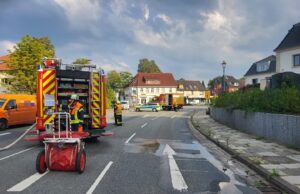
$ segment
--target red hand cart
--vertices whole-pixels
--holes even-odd
[[[53,122],[46,125],[46,130],[48,134],[52,134],[52,137],[48,137],[44,139],[45,148],[38,155],[36,161],[36,170],[40,173],[44,173],[47,169],[51,170],[62,171],[78,171],[78,173],[82,173],[85,169],[86,159],[86,154],[84,149],[84,145],[83,138],[89,137],[89,134],[85,132],[79,133],[71,130],[70,119],[70,114],[63,112],[64,113],[58,112],[60,113],[53,113],[56,117]]]

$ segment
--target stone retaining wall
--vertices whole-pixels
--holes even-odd
[[[240,110],[235,110],[231,111],[221,108],[211,107],[211,112],[210,110],[211,117],[217,121],[230,127],[244,132],[249,133],[284,144],[300,148],[300,116],[289,115],[279,114],[263,113],[259,112],[247,112]]]

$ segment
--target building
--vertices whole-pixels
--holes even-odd
[[[200,81],[188,80],[181,79],[177,81],[178,86],[177,91],[177,93],[183,93],[183,94],[185,98],[185,103],[188,104],[200,104],[200,103],[205,101],[205,86],[201,84],[201,82]]]
[[[223,77],[221,76],[219,76],[215,78],[209,83],[210,91],[212,96],[217,96],[221,94],[223,90]],[[242,87],[240,81],[232,76],[228,75],[229,76],[225,76],[225,92],[233,92],[238,90]]]
[[[244,74],[245,81],[245,85],[255,85],[259,84],[261,88],[262,89],[263,89],[269,84],[271,76],[275,74],[276,72],[276,57],[273,55],[270,56],[265,58],[252,64],[252,65],[245,75]]]
[[[9,55],[3,55],[5,56],[0,56],[0,93],[7,93],[8,91],[5,86],[5,85],[9,84],[7,78],[11,77],[6,73],[9,69],[7,64],[9,61]]]
[[[300,23],[297,23],[289,30],[287,34],[278,46],[273,50],[276,54],[276,64],[277,62],[276,71],[278,73],[285,72],[289,72],[300,73]]]
[[[152,100],[155,96],[159,96],[160,94],[171,93],[176,93],[177,91],[177,84],[172,74],[170,73],[137,73],[133,79],[125,88],[125,99],[128,100],[131,106],[137,104],[143,104],[147,103]]]

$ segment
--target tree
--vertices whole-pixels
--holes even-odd
[[[124,71],[125,72],[120,72],[121,86],[123,88],[130,83],[133,78],[133,76],[130,72]]]
[[[159,73],[161,72],[159,68],[155,62],[154,60],[150,60],[150,62],[148,59],[144,58],[145,59],[140,59],[139,61],[138,68],[138,72],[149,73]]]
[[[113,89],[111,87],[107,86],[106,89],[106,106],[107,108],[111,107],[112,103],[115,99],[115,93]]]
[[[75,64],[90,64],[91,60],[86,58],[78,58],[73,62],[71,63]]]
[[[203,88],[207,87],[205,86],[205,82],[203,80],[201,84],[205,87]]]
[[[117,71],[113,70],[113,71],[108,72],[107,77],[107,85],[115,91],[116,91],[116,90],[121,88],[121,79],[120,75]]]
[[[10,60],[8,64],[9,69],[8,73],[13,78],[9,78],[11,85],[7,86],[10,91],[17,93],[29,93],[31,94],[36,93],[37,81],[37,64],[40,64],[43,57],[51,58],[55,56],[55,49],[50,40],[46,37],[39,38],[33,37],[29,35],[25,35],[21,40],[15,47],[14,45],[14,51],[9,51],[10,55]]]

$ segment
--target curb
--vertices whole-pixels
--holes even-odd
[[[236,159],[250,168],[256,172],[271,183],[278,187],[281,190],[291,194],[299,194],[300,190],[296,187],[287,182],[281,178],[277,177],[271,177],[269,172],[263,168],[258,165],[254,164],[246,157],[242,156],[238,153],[224,145],[218,141],[217,141],[201,130],[194,124],[193,120],[193,116],[197,113],[195,112],[191,115],[189,120],[194,129],[198,131],[208,139],[214,143],[219,147],[224,150],[231,155]]]

